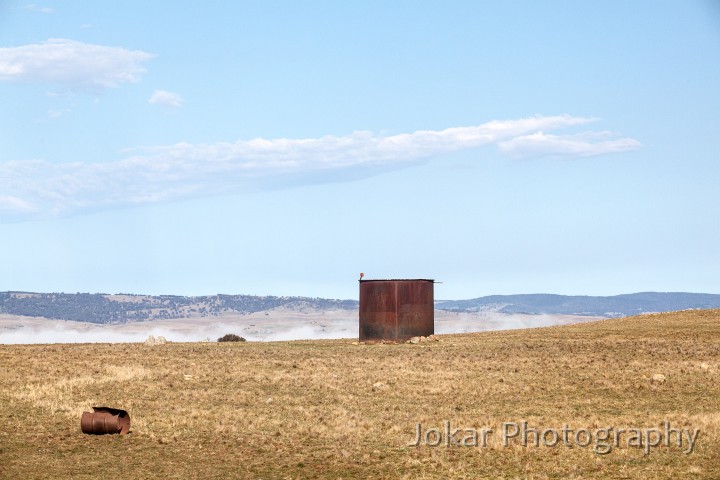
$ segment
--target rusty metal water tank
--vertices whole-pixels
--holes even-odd
[[[359,336],[359,341],[374,340],[382,340],[403,341],[416,336],[428,336],[434,334],[434,280],[428,279],[408,279],[366,280],[360,279]]]

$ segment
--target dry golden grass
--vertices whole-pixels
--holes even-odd
[[[172,344],[150,347],[137,344],[51,345],[0,346],[0,478],[15,478],[377,478],[717,478],[720,467],[720,310],[677,312],[551,328],[441,336],[441,341],[410,345],[353,345],[351,340],[224,344]],[[656,427],[668,419],[674,427],[701,429],[693,454],[685,455],[678,446],[653,448],[649,455],[626,444],[600,456],[590,447],[503,446],[496,437],[485,447],[410,447],[418,421],[428,427],[441,427],[446,419],[455,427],[499,429],[501,423],[523,421],[542,428]],[[125,408],[133,418],[131,435],[87,436],[79,432],[80,413],[93,405]],[[653,384],[650,379],[656,372],[665,376],[666,382]]]

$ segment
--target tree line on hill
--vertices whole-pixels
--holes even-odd
[[[81,293],[72,294],[60,293],[0,292],[0,314],[7,314],[63,320],[72,320],[103,324],[160,319],[218,316],[222,314],[247,314],[283,307],[299,310],[306,309],[317,310],[358,309],[358,301],[286,296],[218,295],[191,297],[167,295],[155,296],[127,294],[114,295]],[[645,292],[641,293],[611,296],[574,296],[543,294],[497,295],[465,300],[435,301],[435,309],[454,312],[495,312],[509,314],[555,314],[618,317],[648,313],[691,309],[720,308],[720,294]]]
[[[497,312],[509,314],[556,314],[613,317],[621,317],[654,312],[663,312],[690,309],[699,309],[720,308],[720,295],[716,294],[673,292],[644,292],[611,296],[576,296],[544,294],[493,295],[466,300],[442,301],[436,303],[436,308],[444,310],[462,312]]]
[[[70,294],[58,293],[0,292],[0,313],[63,320],[70,320],[104,324],[159,319],[217,316],[224,313],[241,314],[248,314],[280,307],[305,308],[321,310],[338,309],[356,309],[358,304],[355,300],[338,300],[318,298],[238,295],[221,295],[191,297],[166,295],[158,296],[133,295],[129,294],[114,295],[81,293]]]

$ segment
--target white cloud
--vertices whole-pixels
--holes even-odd
[[[32,204],[20,198],[10,195],[0,195],[0,213],[4,211],[12,213],[30,213],[36,211]]]
[[[31,83],[36,82],[55,84],[71,90],[96,92],[116,87],[123,83],[137,82],[146,69],[141,65],[155,56],[149,53],[122,48],[91,44],[65,39],[50,39],[41,43],[12,47],[0,48],[0,80]]]
[[[54,13],[54,9],[50,7],[43,7],[36,4],[28,4],[23,7],[27,10],[40,13],[47,14]]]
[[[72,108],[65,108],[61,109],[49,109],[47,112],[47,119],[52,120],[59,118],[64,115],[69,113],[72,112]]]
[[[426,158],[485,145],[498,145],[502,151],[515,156],[542,155],[565,155],[584,156],[633,150],[639,147],[639,141],[627,138],[609,139],[605,132],[558,136],[540,133],[590,123],[596,119],[560,115],[544,117],[539,116],[507,121],[493,121],[476,126],[450,128],[438,131],[424,130],[406,134],[383,136],[360,130],[346,136],[328,136],[307,139],[241,140],[231,143],[196,144],[182,143],[139,150],[138,154],[119,161],[99,163],[53,163],[42,161],[14,161],[0,164],[0,191],[8,193],[4,200],[5,210],[13,212],[21,219],[31,216],[30,208],[41,216],[68,215],[85,211],[162,202],[234,192],[250,191],[293,184],[305,184],[361,178],[415,163]]]
[[[155,90],[153,94],[148,101],[148,103],[153,104],[174,108],[178,108],[182,107],[184,100],[180,94],[163,90]]]
[[[548,135],[541,131],[532,134],[520,136],[499,143],[498,146],[501,151],[517,158],[538,156],[543,155],[585,157],[634,150],[642,147],[639,141],[629,138],[621,138],[609,132],[586,132],[570,135]]]

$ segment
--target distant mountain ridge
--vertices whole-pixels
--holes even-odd
[[[292,310],[358,310],[358,301],[286,296],[218,295],[188,297],[168,295],[155,296],[128,294],[119,294],[0,292],[0,314],[6,314],[62,320],[71,320],[103,324],[174,318],[211,317],[229,314],[240,315],[281,308]],[[644,292],[612,296],[572,296],[549,294],[494,295],[465,300],[447,300],[434,302],[436,309],[454,312],[496,312],[508,314],[556,314],[613,317],[629,316],[645,313],[695,309],[720,308],[720,295],[676,292]]]
[[[156,296],[127,294],[116,295],[80,293],[72,294],[60,293],[0,292],[0,313],[63,320],[71,320],[103,324],[174,318],[211,317],[226,314],[247,314],[282,307],[299,310],[305,309],[322,310],[345,309],[356,309],[359,302],[352,300],[336,300],[319,298],[237,295],[216,295],[191,297],[167,295]]]
[[[544,294],[493,295],[466,300],[448,301],[437,301],[435,307],[443,310],[469,312],[498,312],[510,314],[558,314],[613,317],[629,316],[646,313],[694,309],[720,308],[720,294],[709,294],[674,292],[641,292],[643,293],[626,294],[611,296],[573,296]]]

